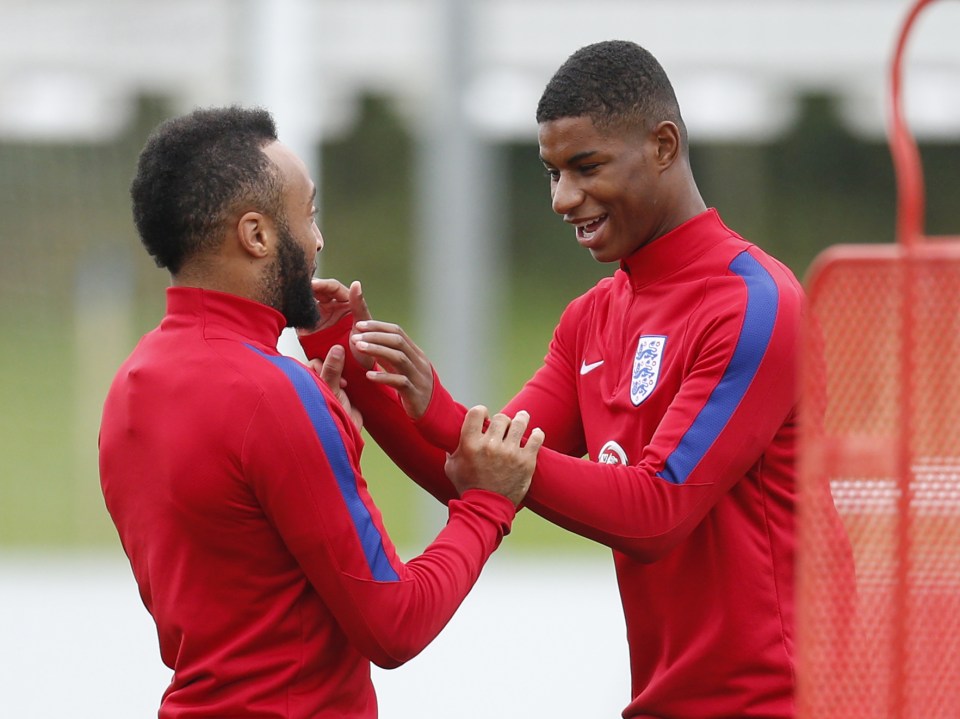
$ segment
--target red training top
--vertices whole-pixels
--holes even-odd
[[[168,289],[168,311],[159,328],[146,335],[118,372],[105,403],[100,436],[100,473],[105,500],[133,569],[144,604],[156,622],[162,659],[175,673],[160,705],[160,719],[179,717],[377,717],[369,662],[395,668],[421,651],[445,625],[476,580],[483,564],[512,526],[513,503],[499,494],[473,489],[449,504],[449,522],[422,555],[405,564],[399,560],[359,471],[362,437],[339,402],[312,371],[275,350],[285,318],[269,307],[223,293],[180,287]]]
[[[794,716],[794,564],[795,454],[798,396],[797,364],[803,292],[790,270],[726,227],[714,210],[708,210],[639,250],[622,262],[619,270],[570,304],[560,319],[543,366],[504,410],[509,416],[524,408],[547,436],[525,505],[554,523],[613,548],[630,648],[632,699],[623,717],[717,718],[738,717],[788,718]],[[442,472],[442,458],[423,449],[424,439],[450,452],[455,446],[464,411],[437,382],[429,408],[413,432],[394,393],[365,380],[362,371],[351,361],[347,374],[351,400],[365,412],[369,432],[411,476],[444,501],[455,495]],[[309,356],[318,356],[350,329],[344,321],[336,329],[302,338]]]

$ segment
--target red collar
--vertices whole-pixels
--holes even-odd
[[[702,255],[724,238],[738,235],[724,225],[715,208],[709,208],[644,246],[640,248],[620,262],[620,269],[628,276],[631,287],[638,289],[669,276]]]
[[[284,316],[276,310],[260,303],[233,294],[192,287],[171,287],[166,290],[167,312],[160,329],[186,321],[194,324],[199,320],[202,325],[205,337],[236,337],[245,341],[251,341],[269,348],[275,348],[280,335],[286,324]]]

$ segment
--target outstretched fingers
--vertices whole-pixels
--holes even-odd
[[[415,346],[399,325],[375,320],[366,320],[355,323],[355,333],[351,336],[351,340],[359,351],[371,357],[385,367],[388,371],[404,373],[404,368],[412,366],[414,362]]]
[[[364,320],[356,323],[355,332],[351,337],[352,347],[355,353],[374,360],[380,366],[368,370],[367,376],[371,381],[389,386],[398,390],[406,410],[410,416],[416,419],[424,414],[432,396],[433,386],[433,368],[429,360],[419,347],[410,339],[399,325],[375,320]]]

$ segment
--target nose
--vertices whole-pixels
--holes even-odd
[[[318,253],[322,250],[324,246],[324,242],[322,234],[316,224],[314,226],[316,229],[315,236],[316,234],[316,252]]]
[[[552,208],[554,212],[560,215],[566,215],[583,202],[583,193],[574,180],[568,176],[561,173],[554,185],[552,191]]]

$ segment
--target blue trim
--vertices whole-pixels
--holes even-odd
[[[667,460],[663,470],[657,475],[673,484],[683,484],[722,432],[751,384],[768,347],[773,331],[778,310],[779,294],[775,281],[763,266],[745,250],[730,263],[729,269],[741,277],[746,285],[747,300],[742,329],[730,363],[702,409]]]
[[[378,581],[396,581],[400,578],[390,563],[384,550],[382,537],[370,514],[369,510],[359,495],[356,480],[339,430],[320,389],[306,367],[290,357],[269,355],[250,345],[246,346],[279,368],[289,379],[310,419],[317,436],[322,445],[355,528],[373,578]]]

